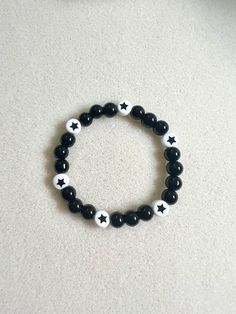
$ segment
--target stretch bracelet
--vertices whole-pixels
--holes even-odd
[[[53,184],[56,189],[61,190],[61,195],[68,203],[69,210],[74,214],[79,213],[86,219],[93,219],[99,227],[105,228],[110,224],[114,227],[118,228],[125,224],[130,226],[134,226],[138,224],[140,220],[147,221],[151,219],[154,214],[160,217],[167,216],[170,209],[169,205],[175,204],[178,199],[178,195],[176,191],[180,189],[182,185],[182,181],[179,176],[183,171],[183,165],[178,161],[180,157],[180,150],[176,147],[178,142],[177,136],[173,133],[170,133],[168,124],[162,120],[157,120],[156,116],[152,113],[145,113],[144,107],[138,106],[132,106],[130,102],[125,100],[121,102],[117,105],[112,103],[107,103],[103,106],[97,105],[93,105],[88,113],[82,113],[78,119],[71,119],[67,121],[66,126],[67,132],[61,136],[60,145],[55,148],[54,153],[57,159],[55,163],[55,170],[57,174],[53,179]],[[168,175],[165,181],[166,189],[163,191],[159,200],[155,200],[151,205],[142,205],[136,210],[130,210],[125,213],[115,212],[110,214],[104,210],[97,210],[92,204],[83,204],[79,198],[76,198],[76,190],[69,183],[69,177],[66,173],[69,169],[69,164],[66,158],[69,153],[69,147],[73,146],[76,140],[76,136],[80,133],[82,126],[87,127],[91,125],[94,119],[104,116],[111,118],[117,114],[121,116],[126,116],[130,115],[134,120],[140,120],[143,126],[147,128],[151,128],[155,134],[162,137],[161,141],[165,148],[164,152],[164,156],[167,161],[166,168]]]

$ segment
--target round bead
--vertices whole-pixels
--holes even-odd
[[[166,179],[165,183],[167,187],[168,188],[172,190],[179,190],[182,186],[182,180],[177,176],[171,177],[173,176],[168,176]]]
[[[73,213],[77,213],[81,211],[83,206],[82,201],[80,199],[76,198],[75,200],[69,202],[68,206],[70,211]]]
[[[61,144],[66,147],[70,147],[74,145],[75,141],[75,137],[72,133],[68,132],[66,133],[64,133],[61,138]]]
[[[163,135],[167,133],[169,129],[169,127],[167,123],[167,122],[160,120],[156,122],[153,128],[154,133],[158,135]]]
[[[152,207],[151,207],[148,205],[143,205],[139,207],[137,211],[137,216],[138,214],[139,218],[145,221],[146,221],[150,220],[153,216],[153,211]]]
[[[167,147],[172,147],[177,145],[178,141],[177,136],[173,133],[167,133],[163,136],[162,140],[162,144]]]
[[[136,106],[133,107],[130,114],[133,119],[138,120],[142,120],[145,114],[145,111],[143,107],[141,106],[136,105]]]
[[[121,102],[118,105],[118,111],[121,116],[127,116],[129,113],[130,115],[130,113],[132,109],[132,104],[127,100],[125,100]]]
[[[167,189],[163,191],[161,196],[162,200],[163,200],[170,205],[174,204],[176,203],[178,199],[178,195],[175,191],[168,189]]]
[[[68,171],[69,169],[69,164],[67,160],[63,159],[59,160],[58,159],[55,163],[55,171],[58,173],[64,173]]]
[[[61,173],[54,176],[53,180],[53,184],[56,189],[61,190],[65,188],[65,187],[69,185],[69,177],[65,174]]]
[[[95,221],[98,226],[102,228],[106,228],[109,224],[110,223],[110,219],[109,215],[106,211],[102,210],[98,210],[100,211],[97,211],[94,217]]]
[[[95,215],[96,214],[96,210],[94,206],[90,204],[85,204],[87,205],[83,205],[83,207],[81,211],[82,214],[85,219],[92,219]]]
[[[108,103],[104,105],[103,110],[104,115],[106,115],[108,117],[112,117],[116,115],[118,111],[117,106],[113,103]]]
[[[139,218],[136,212],[131,210],[127,212],[126,212],[125,216],[125,220],[126,224],[130,226],[134,226],[138,224],[139,220]]]
[[[91,114],[87,113],[82,113],[79,118],[79,120],[81,124],[82,125],[86,127],[87,127],[92,124],[93,120],[93,116],[92,118]]]
[[[81,125],[79,121],[79,120],[73,118],[73,119],[68,120],[66,124],[66,127],[67,131],[73,134],[79,134],[79,133],[81,130]]]
[[[155,114],[151,113],[146,113],[143,118],[142,120],[142,124],[146,127],[149,128],[153,128],[157,120]]]
[[[74,201],[76,196],[76,192],[74,188],[72,186],[69,186],[65,187],[63,190],[62,188],[61,194],[62,192],[62,197],[66,200],[72,202],[70,201]]]
[[[180,158],[181,154],[179,149],[176,147],[169,147],[165,149],[164,155],[165,159],[171,162],[175,162],[176,161]]]
[[[153,210],[156,215],[162,217],[167,216],[169,213],[169,206],[165,201],[161,200],[157,200],[153,202],[152,205]]]
[[[100,118],[103,114],[103,110],[102,106],[101,106],[97,104],[93,105],[90,109],[90,115],[94,118]]]
[[[170,162],[166,165],[166,169],[169,174],[173,176],[177,176],[181,174],[183,171],[183,165],[179,162],[177,161],[173,163],[171,162]]]
[[[111,216],[111,223],[113,227],[120,228],[124,223],[124,217],[121,213],[117,212],[114,212]]]
[[[69,155],[69,151],[68,148],[61,145],[60,145],[56,147],[54,151],[55,156],[59,159],[64,159]]]

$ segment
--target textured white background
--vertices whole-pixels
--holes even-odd
[[[93,0],[1,0],[0,5],[0,98],[1,175],[0,180],[1,223],[0,268],[0,313],[72,313],[89,314],[112,313],[231,314],[236,313],[236,249],[235,245],[236,227],[235,165],[236,77],[236,1],[218,0],[143,1]],[[155,112],[159,118],[166,119],[179,137],[185,171],[183,175],[184,185],[177,205],[172,207],[171,214],[163,220],[156,218],[148,223],[141,222],[136,228],[123,227],[120,231],[113,228],[101,230],[69,213],[59,195],[51,186],[53,162],[52,151],[64,129],[64,122],[71,117],[76,117],[91,105],[111,100],[116,102],[125,98],[136,104],[141,104],[149,111]],[[158,198],[163,187],[165,163],[161,157],[163,152],[158,138],[128,119],[102,119],[82,131],[69,159],[71,163],[70,177],[82,200],[109,211],[130,209]]]

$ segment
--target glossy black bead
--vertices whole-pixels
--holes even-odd
[[[55,148],[54,153],[54,155],[59,159],[64,159],[69,155],[69,151],[67,147],[60,145],[59,145]]]
[[[62,146],[66,147],[70,147],[74,145],[75,141],[75,137],[72,133],[68,132],[66,133],[64,133],[61,137],[61,142]]]
[[[135,211],[129,210],[131,211],[126,212],[125,216],[125,220],[126,224],[130,225],[128,226],[133,226],[137,225],[139,221],[139,217]]]
[[[162,200],[163,200],[167,203],[171,205],[176,203],[178,199],[178,194],[173,190],[167,189],[163,191],[161,195]]]
[[[153,216],[154,212],[153,214],[153,209],[148,205],[141,205],[137,210],[137,214],[139,217],[141,219],[145,221],[146,221],[150,220]]]
[[[84,218],[87,219],[91,219],[95,216],[96,212],[96,210],[94,206],[90,204],[85,204],[87,205],[83,205],[81,212]]]
[[[182,179],[181,181],[180,177],[176,176],[168,176],[166,179],[165,184],[167,187],[168,188],[172,190],[179,190],[182,186]]]
[[[69,186],[65,187],[65,188],[61,190],[62,196],[65,200],[70,201],[70,202],[75,200],[76,194],[76,193],[75,189],[71,186]]]
[[[160,120],[156,122],[153,128],[154,133],[161,136],[162,135],[163,135],[168,132],[169,128],[168,124],[166,124],[168,123],[162,120]]]
[[[183,171],[183,166],[180,162],[176,161],[177,162],[170,162],[166,165],[166,169],[168,173],[172,176],[176,176],[180,175]]]
[[[89,113],[82,113],[79,118],[79,120],[81,124],[82,125],[86,127],[92,124],[93,120],[93,118],[91,114]]]
[[[164,155],[165,159],[171,162],[175,162],[176,161],[180,158],[181,154],[179,149],[176,147],[169,147],[165,149]]]
[[[142,121],[141,121],[144,126],[148,128],[153,128],[157,120],[157,119],[155,115],[156,114],[150,113],[146,113],[143,118]]]
[[[55,169],[57,173],[64,173],[68,171],[69,169],[69,164],[67,160],[63,159],[58,159],[60,160],[56,160],[55,165]]]
[[[112,226],[117,227],[115,228],[120,228],[124,223],[124,217],[121,213],[117,212],[114,212],[111,216],[110,218]]]
[[[142,120],[145,114],[145,111],[143,107],[141,106],[134,106],[131,111],[130,114],[133,119],[138,120]]]
[[[113,103],[108,103],[104,105],[103,110],[103,114],[107,116],[108,117],[112,117],[116,115],[118,111],[118,110],[117,106]]]
[[[80,199],[76,198],[75,200],[69,202],[68,206],[70,211],[73,213],[77,213],[80,212],[83,206],[82,201]]]
[[[103,107],[99,105],[95,104],[97,105],[93,105],[90,109],[90,115],[94,118],[98,118],[102,116],[103,114]]]

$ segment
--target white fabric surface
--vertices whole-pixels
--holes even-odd
[[[115,1],[43,0],[1,0],[0,5],[0,52],[1,72],[0,85],[1,187],[0,191],[1,213],[0,313],[72,313],[89,314],[112,313],[231,314],[236,313],[236,258],[235,243],[236,227],[235,194],[236,42],[236,1],[205,0]],[[150,223],[140,223],[136,228],[124,227],[120,230],[109,228],[102,230],[69,213],[58,192],[54,190],[51,183],[53,163],[52,151],[64,129],[64,122],[71,117],[76,117],[94,103],[103,103],[110,100],[116,102],[127,98],[134,104],[141,104],[149,111],[155,112],[159,118],[168,120],[171,128],[179,137],[185,171],[182,177],[184,185],[179,195],[179,203],[172,207],[170,215],[163,219],[155,217]],[[69,157],[71,168],[69,173],[81,199],[107,211],[131,209],[143,203],[149,203],[160,196],[165,176],[165,164],[159,139],[127,118],[117,117],[113,119],[101,119],[87,129],[83,129]]]

